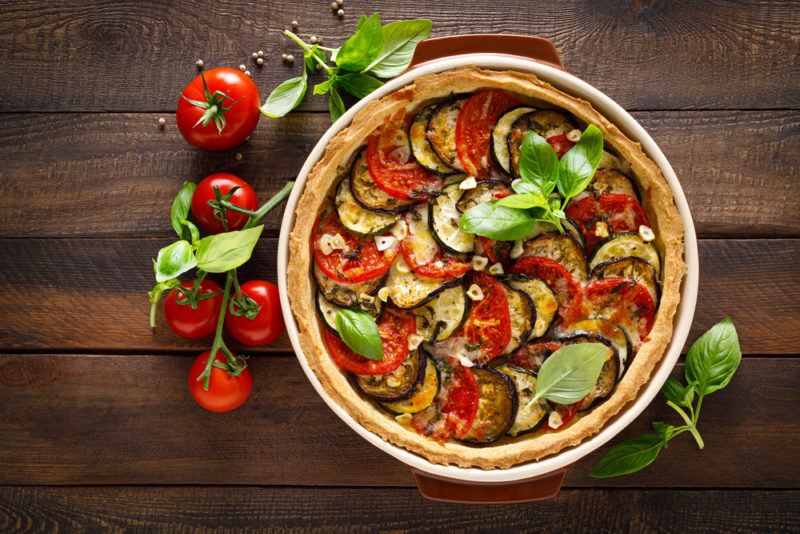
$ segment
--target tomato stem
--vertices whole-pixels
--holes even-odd
[[[229,298],[230,289],[235,275],[235,269],[227,272],[220,311],[218,317],[217,325],[214,339],[208,360],[204,372],[198,378],[198,380],[203,379],[203,387],[207,392],[210,382],[211,370],[214,364],[217,352],[220,348],[224,347],[223,353],[226,349],[222,335],[225,315]]]
[[[250,220],[245,224],[244,229],[252,228],[257,225],[266,214],[276,206],[285,200],[289,195],[294,184],[294,181],[290,181],[285,184],[283,188],[250,216]]]

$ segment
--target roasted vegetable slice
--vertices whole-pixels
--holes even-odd
[[[620,194],[627,195],[639,199],[638,193],[631,179],[626,175],[615,169],[611,169],[599,168],[585,191],[596,196],[607,194]]]
[[[577,128],[576,123],[563,112],[549,110],[540,110],[525,114],[515,120],[508,136],[508,145],[510,160],[510,168],[513,176],[519,178],[519,161],[521,146],[524,139],[530,131],[534,131],[549,141],[552,145],[556,145],[556,140],[561,141],[560,137]],[[559,156],[567,149],[554,146]]]
[[[315,264],[313,270],[315,279],[319,289],[325,298],[333,304],[343,307],[357,307],[363,299],[362,295],[374,295],[383,284],[387,277],[384,276],[363,282],[349,284],[336,281],[330,278],[323,273],[319,267]]]
[[[476,415],[478,407],[479,391],[475,376],[470,369],[458,364],[450,364],[442,361],[438,361],[441,385],[434,401],[429,407],[415,414],[410,425],[419,432],[432,438],[442,442],[453,437],[460,438],[464,436],[471,427]]]
[[[508,136],[515,121],[521,116],[535,111],[532,107],[520,106],[511,109],[505,112],[497,121],[492,131],[492,142],[491,146],[493,158],[499,168],[509,174],[511,174],[510,163],[510,158],[508,146]]]
[[[581,248],[585,248],[585,243],[583,235],[575,222],[568,218],[561,220],[562,226],[566,232],[574,238]],[[533,227],[531,231],[525,239],[526,240],[531,240],[543,234],[555,232],[559,230],[551,223],[543,221],[538,221]]]
[[[386,286],[389,290],[389,296],[396,306],[403,308],[412,308],[424,304],[449,287],[459,284],[460,279],[443,279],[424,277],[413,272],[403,259],[399,258],[390,270]]]
[[[339,311],[342,307],[330,302],[326,299],[321,291],[317,291],[316,304],[317,311],[324,325],[333,332],[337,334],[336,325],[336,317]],[[363,295],[358,301],[358,308],[368,313],[377,319],[383,311],[383,302],[373,296]]]
[[[475,188],[464,191],[456,205],[459,212],[462,213],[474,207],[509,195],[513,193],[511,189],[503,183],[491,180],[487,180],[479,182]]]
[[[442,253],[441,248],[432,233],[429,218],[429,205],[420,204],[409,211],[404,218],[408,231],[407,235],[401,243],[401,252],[406,262],[413,271],[422,276],[432,278],[453,278],[462,276],[472,269],[469,262]]]
[[[541,337],[545,335],[555,319],[558,308],[558,302],[553,291],[542,279],[522,274],[510,274],[507,280],[511,287],[524,291],[530,298],[534,306],[536,315],[534,324],[530,335],[529,340]]]
[[[655,305],[657,305],[659,298],[659,284],[656,269],[648,262],[640,258],[629,256],[598,264],[592,270],[591,277],[597,279],[602,279],[612,277],[616,277],[629,278],[646,287]]]
[[[401,365],[391,372],[383,375],[354,375],[355,382],[361,391],[371,398],[380,401],[397,401],[406,399],[412,395],[417,387],[424,379],[427,358],[421,350],[415,350],[410,352],[407,358]]]
[[[489,367],[483,366],[474,366],[471,370],[477,382],[479,395],[478,408],[475,418],[469,430],[461,439],[466,442],[480,444],[493,443],[507,433],[515,421],[517,409],[517,396],[514,384],[510,377]]]
[[[613,237],[600,245],[592,257],[589,263],[589,269],[593,271],[600,264],[630,256],[638,258],[650,264],[659,274],[660,270],[660,260],[658,252],[655,246],[651,243],[645,242],[638,234],[630,233],[620,235]]]
[[[415,414],[431,406],[440,388],[440,381],[438,368],[434,362],[430,357],[425,357],[424,376],[422,382],[417,384],[408,398],[392,402],[386,402],[382,404],[385,409],[397,414]],[[423,352],[422,348],[417,352]]]
[[[459,160],[456,139],[456,127],[459,113],[469,97],[462,97],[438,105],[432,113],[427,124],[427,137],[435,153],[444,164],[456,171],[463,172],[464,170]]]
[[[410,311],[415,316],[417,324],[417,333],[423,337],[425,341],[431,343],[447,339],[463,325],[469,314],[471,300],[467,297],[465,288],[459,285],[442,291],[439,295],[428,302]]]
[[[536,320],[536,311],[533,303],[527,293],[502,283],[502,286],[505,291],[508,302],[511,328],[511,338],[508,344],[503,351],[503,354],[508,354],[514,351],[521,345],[527,342],[530,336]]]
[[[401,199],[391,196],[378,186],[374,181],[370,175],[365,152],[362,152],[358,157],[354,163],[350,178],[350,185],[353,198],[363,207],[380,213],[391,214],[402,213],[415,203],[413,201]]]
[[[416,114],[409,127],[409,131],[408,135],[412,153],[418,164],[430,172],[434,173],[441,176],[452,174],[456,171],[444,163],[439,157],[433,149],[428,139],[427,133],[428,125],[430,119],[436,109],[437,105],[431,105]]]
[[[345,177],[339,184],[334,201],[339,219],[343,226],[354,233],[366,236],[378,234],[389,228],[400,219],[400,215],[391,215],[367,209],[358,203],[352,193],[349,177]]]
[[[536,395],[536,377],[532,372],[510,364],[503,364],[495,369],[509,377],[514,383],[517,396],[517,412],[512,425],[508,431],[508,435],[515,436],[534,431],[539,428],[546,419],[550,408],[548,403],[545,399],[541,399],[534,403],[529,403]]]
[[[588,279],[586,260],[582,249],[578,242],[570,235],[557,232],[549,232],[541,235],[525,243],[523,257],[543,257],[551,259],[564,266],[577,281],[584,282]]]
[[[465,192],[459,188],[459,183],[453,183],[443,188],[441,193],[431,201],[429,217],[432,233],[444,250],[456,254],[465,254],[472,253],[474,248],[474,235],[460,230],[461,213],[457,208],[457,203]]]

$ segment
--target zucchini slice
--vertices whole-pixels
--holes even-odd
[[[577,281],[582,282],[588,281],[588,273],[585,256],[579,243],[570,235],[557,232],[548,232],[524,243],[524,251],[522,257],[535,256],[548,258],[558,262],[566,268]]]
[[[477,413],[471,427],[461,440],[469,443],[480,444],[491,443],[498,440],[507,433],[515,421],[517,410],[517,396],[514,383],[509,376],[489,367],[483,366],[475,366],[470,369],[478,384],[479,397]]]
[[[476,187],[464,192],[456,205],[458,212],[463,213],[474,207],[494,200],[496,194],[512,193],[508,186],[500,182],[489,180],[479,182]]]
[[[580,247],[585,249],[585,243],[584,238],[577,224],[570,218],[566,217],[565,219],[562,219],[561,223],[565,231],[571,235],[580,246]],[[553,223],[542,221],[537,221],[534,225],[531,231],[525,239],[530,240],[542,234],[556,232],[558,231]]]
[[[631,170],[630,165],[625,161],[610,152],[604,150],[600,162],[598,166],[598,170],[603,169],[612,170],[610,169],[616,170],[626,175],[631,175]]]
[[[353,196],[350,183],[350,177],[345,177],[339,184],[334,202],[341,223],[349,230],[355,233],[366,236],[378,234],[389,228],[400,219],[400,215],[394,214],[387,214],[367,209],[360,205]]]
[[[315,263],[313,273],[319,289],[325,298],[331,303],[343,307],[358,307],[360,302],[364,299],[360,296],[365,294],[370,296],[377,292],[382,285],[386,278],[385,276],[362,282],[351,284],[338,282],[330,278],[323,273]]]
[[[637,257],[630,256],[598,264],[592,270],[591,274],[592,278],[601,279],[609,277],[620,277],[632,279],[636,282],[645,286],[650,294],[654,304],[657,306],[659,299],[660,291],[657,273],[655,268],[649,263]]]
[[[491,152],[493,157],[499,168],[503,170],[506,174],[511,174],[510,165],[510,158],[508,146],[508,137],[514,122],[521,116],[536,110],[534,108],[523,106],[519,106],[511,109],[504,113],[497,121],[492,130],[492,135]]]
[[[457,182],[444,187],[439,195],[432,200],[429,206],[430,212],[429,216],[432,233],[444,250],[456,254],[468,254],[474,251],[474,235],[460,231],[461,212],[457,209],[457,204],[465,192],[460,189]]]
[[[409,269],[402,257],[398,257],[392,265],[386,286],[389,290],[389,296],[395,305],[405,309],[417,307],[431,300],[444,290],[459,284],[461,279],[437,279],[420,276]],[[399,263],[404,263],[404,267],[398,268]]]
[[[366,151],[362,151],[356,160],[353,166],[350,178],[350,186],[353,197],[360,205],[369,210],[381,213],[390,214],[402,213],[415,203],[413,201],[400,199],[391,196],[381,189],[374,181],[370,175],[366,158]]]
[[[400,366],[390,373],[379,375],[354,375],[355,382],[360,390],[366,395],[375,400],[382,401],[397,401],[410,397],[418,384],[423,381],[425,373],[426,355],[421,351],[414,349]]]
[[[618,358],[618,376],[621,377],[626,369],[628,357],[632,352],[632,346],[624,330],[610,320],[604,319],[584,319],[571,324],[565,329],[561,333],[568,336],[583,335],[598,336],[603,338],[611,343],[616,351]]]
[[[433,299],[411,311],[416,320],[418,334],[424,337],[425,341],[431,343],[447,339],[461,327],[468,317],[472,301],[467,297],[465,288],[462,285],[446,289]]]
[[[553,322],[557,314],[558,308],[558,302],[552,289],[542,280],[538,278],[520,274],[512,274],[507,279],[510,286],[514,288],[525,292],[530,298],[534,306],[536,315],[534,324],[528,339],[530,340],[542,337],[546,334]]]
[[[651,243],[645,242],[638,234],[628,233],[618,235],[609,239],[599,246],[589,262],[589,269],[593,271],[600,264],[626,257],[636,257],[648,263],[655,269],[656,273],[660,273],[660,260],[658,252],[655,246]]]
[[[510,161],[510,169],[513,176],[519,179],[519,159],[522,142],[529,132],[533,131],[546,138],[566,133],[578,127],[574,121],[564,113],[548,109],[531,112],[518,117],[514,122],[508,135],[508,146]]]
[[[510,354],[522,345],[527,342],[530,336],[536,320],[536,310],[531,299],[527,293],[521,290],[510,287],[505,284],[501,284],[506,294],[509,306],[511,325],[511,339],[501,354]]]
[[[317,291],[316,305],[317,311],[324,325],[330,330],[338,335],[336,328],[336,317],[339,311],[342,307],[332,303],[326,299],[322,291]],[[377,320],[383,311],[383,302],[378,299],[373,297],[371,302],[366,299],[361,299],[358,304],[358,308],[370,314]]]
[[[414,207],[405,215],[404,219],[408,229],[408,233],[405,239],[406,242],[404,246],[409,246],[413,252],[414,257],[419,264],[425,264],[433,261],[440,252],[440,248],[430,229],[429,214],[429,210],[428,205],[423,203]]]
[[[427,124],[426,134],[430,145],[440,160],[447,166],[456,171],[462,172],[464,171],[457,154],[457,145],[455,135],[458,116],[468,97],[461,97],[440,104],[433,110]]]
[[[391,412],[398,414],[415,414],[429,407],[433,402],[439,392],[440,384],[439,372],[438,368],[430,357],[425,358],[424,374],[422,382],[417,384],[408,398],[392,402],[381,403],[383,407]],[[422,353],[422,349],[416,351]]]
[[[428,139],[427,133],[428,123],[437,105],[431,105],[424,108],[423,110],[416,114],[409,127],[408,137],[411,148],[412,154],[419,165],[430,172],[441,176],[445,176],[456,172],[442,161],[433,149]]]
[[[536,376],[530,371],[508,364],[497,366],[496,370],[510,377],[514,383],[517,395],[518,409],[513,423],[507,434],[515,436],[534,431],[546,420],[550,409],[546,399],[541,399],[530,405],[530,401],[534,398],[536,390]]]
[[[598,169],[593,178],[587,187],[586,191],[597,196],[605,194],[624,194],[639,199],[638,192],[632,181],[628,176],[617,170],[613,169]]]

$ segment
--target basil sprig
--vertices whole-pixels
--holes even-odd
[[[581,139],[559,160],[555,151],[545,138],[533,131],[528,133],[522,143],[519,164],[521,179],[513,181],[512,186],[515,193],[497,201],[482,204],[469,209],[462,215],[460,224],[461,230],[497,240],[510,241],[524,238],[538,220],[551,223],[564,233],[561,221],[566,218],[564,211],[569,201],[585,189],[595,174],[603,153],[603,135],[597,127],[590,124],[582,134]],[[554,196],[556,189],[559,194]]]
[[[248,261],[263,229],[263,224],[253,228],[237,231],[226,232],[205,237],[197,243],[197,267],[205,272],[222,273],[238,267]]]
[[[288,29],[283,33],[303,49],[303,71],[301,76],[285,81],[273,90],[261,108],[263,114],[273,118],[284,116],[301,103],[307,91],[307,75],[322,69],[326,74],[328,79],[314,86],[313,91],[315,95],[329,94],[328,107],[332,121],[337,120],[345,111],[345,105],[341,95],[344,91],[360,99],[383,85],[383,80],[398,75],[408,67],[417,44],[429,35],[432,24],[430,20],[423,19],[393,22],[382,26],[379,13],[370,16],[362,15],[355,33],[336,49],[307,43]]]
[[[352,309],[339,309],[336,318],[336,329],[340,337],[351,350],[364,357],[371,360],[383,360],[383,343],[375,319],[368,313],[362,310]]]
[[[667,404],[677,412],[684,424],[678,427],[658,421],[652,424],[654,432],[635,439],[624,441],[613,447],[591,470],[590,476],[597,478],[615,477],[636,472],[651,464],[674,437],[688,431],[692,435],[700,449],[704,449],[704,443],[697,428],[702,403],[705,396],[725,387],[729,383],[741,361],[741,352],[736,330],[730,318],[725,318],[696,340],[687,353],[684,371],[687,384],[683,384],[671,377],[660,391],[667,399]]]

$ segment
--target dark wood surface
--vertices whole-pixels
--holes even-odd
[[[491,530],[706,532],[716,531],[799,532],[800,414],[800,84],[800,9],[794,1],[643,1],[371,2],[347,0],[345,21],[338,21],[324,1],[243,2],[39,1],[0,2],[0,398],[0,531],[281,529],[330,531]],[[248,64],[263,96],[292,72],[278,57],[291,48],[279,32],[296,18],[304,35],[317,34],[337,46],[363,11],[381,11],[385,22],[419,15],[433,19],[433,36],[479,32],[539,34],[554,41],[568,69],[627,107],[659,143],[681,179],[700,236],[701,283],[692,339],[723,316],[734,317],[746,356],[730,387],[708,398],[699,424],[707,446],[702,452],[688,439],[677,439],[648,470],[629,477],[599,481],[586,475],[605,447],[571,468],[560,497],[545,503],[477,508],[423,501],[405,467],[355,435],[317,397],[283,339],[254,357],[255,389],[243,408],[226,416],[203,412],[188,397],[184,378],[194,355],[208,343],[179,340],[162,325],[153,334],[147,327],[146,290],[153,284],[149,259],[170,237],[168,206],[179,184],[215,171],[232,171],[246,178],[264,200],[294,176],[328,124],[324,99],[315,96],[284,120],[263,120],[250,140],[234,151],[210,154],[191,149],[178,135],[172,114],[180,90],[196,72],[194,61],[201,56],[208,66]],[[279,211],[267,219],[268,234],[243,275],[274,279]],[[652,421],[675,419],[658,399],[618,439],[643,433]],[[248,54],[261,48],[268,56],[264,68],[256,68]]]

